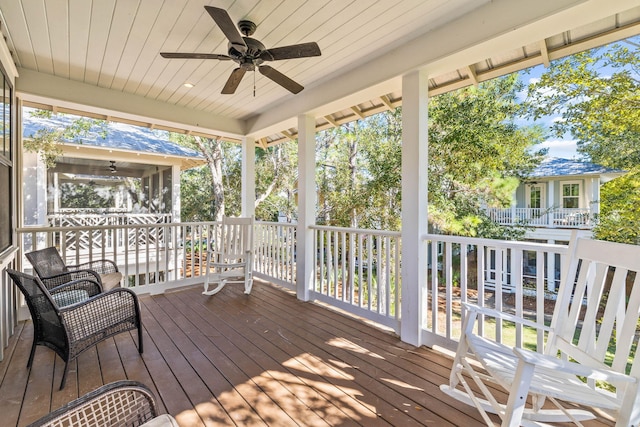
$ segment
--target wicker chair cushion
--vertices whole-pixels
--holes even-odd
[[[58,307],[64,307],[73,304],[87,300],[89,298],[89,294],[86,290],[80,289],[65,291],[59,292],[52,294],[52,298]]]
[[[163,414],[141,425],[140,427],[179,427],[177,422],[171,415],[167,414]]]
[[[100,274],[100,278],[102,283],[103,290],[105,292],[117,287],[120,287],[120,283],[122,279],[122,273],[118,272],[110,273]]]

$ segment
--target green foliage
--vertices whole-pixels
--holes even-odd
[[[551,66],[541,77],[540,81],[529,88],[528,110],[530,115],[535,118],[546,116],[561,115],[561,120],[554,121],[553,130],[560,136],[568,132],[577,140],[578,150],[583,156],[591,161],[608,167],[631,171],[627,176],[615,179],[601,187],[601,212],[598,223],[594,231],[597,238],[613,241],[640,244],[639,233],[640,218],[638,177],[638,166],[640,162],[640,52],[636,38],[601,48],[591,50],[552,62]]]
[[[640,168],[636,167],[634,170],[603,185],[601,189],[601,204],[599,221],[594,230],[594,234],[597,239],[640,245]]]
[[[86,135],[92,130],[97,131],[102,138],[106,138],[107,132],[107,122],[90,118],[73,116],[76,117],[67,127],[59,128],[45,127],[37,130],[31,139],[25,139],[23,143],[24,149],[30,152],[38,153],[48,169],[55,167],[57,158],[63,153],[59,144],[66,141],[81,142],[79,138]],[[33,117],[50,118],[56,115],[50,111],[40,110],[35,110],[30,113]]]
[[[180,144],[197,150],[203,154],[207,161],[205,166],[184,171],[181,176],[181,218],[185,221],[203,221],[220,220],[222,215],[237,216],[241,214],[241,178],[242,170],[240,145],[223,141],[179,134],[171,134],[169,139]],[[293,218],[296,204],[295,195],[295,188],[297,177],[297,146],[295,142],[286,142],[266,149],[256,148],[256,176],[255,215],[259,220],[277,221],[279,213],[284,213],[289,218]]]
[[[88,208],[95,209],[107,208],[114,205],[114,194],[115,189],[99,188],[92,180],[86,184],[84,183],[75,184],[71,183],[64,183],[60,185],[61,205],[62,208],[71,208],[84,209]]]
[[[517,101],[517,94],[523,87],[515,74],[483,83],[477,87],[471,87],[437,96],[431,99],[429,107],[429,210],[432,229],[449,234],[503,238],[514,238],[522,235],[523,231],[516,228],[498,227],[485,215],[483,207],[508,207],[520,178],[535,167],[542,157],[543,152],[531,153],[531,147],[543,140],[544,133],[540,127],[519,127],[514,123],[521,113],[521,108]]]
[[[431,230],[449,234],[503,238],[516,238],[524,234],[522,229],[496,226],[484,212],[484,206],[503,207],[510,205],[513,193],[519,182],[519,178],[535,167],[543,153],[530,153],[531,147],[542,141],[544,135],[540,127],[520,128],[514,123],[521,112],[516,93],[523,88],[515,74],[458,91],[437,96],[429,101],[429,211]],[[399,230],[401,214],[401,144],[402,129],[401,110],[397,109],[320,133],[317,138],[317,165],[316,179],[319,195],[319,216],[326,224],[348,227]]]
[[[297,210],[296,194],[298,159],[296,141],[287,141],[265,149],[256,149],[256,199],[255,212],[256,218],[267,221],[277,221],[280,214],[284,215],[289,220],[295,219]]]
[[[206,159],[208,165],[184,171],[181,175],[181,220],[186,221],[208,221],[221,220],[223,215],[239,215],[240,196],[239,185],[241,171],[240,158],[240,150],[238,145],[216,139],[212,139],[182,134],[170,133],[170,140],[179,144],[199,151]]]
[[[634,43],[624,41],[607,47],[590,50],[552,62],[551,66],[541,77],[539,82],[529,87],[529,98],[527,104],[531,116],[535,118],[546,116],[560,115],[561,119],[554,122],[553,129],[558,136],[563,136],[568,132],[577,139],[579,152],[592,161],[605,166],[629,170],[640,163],[640,51]]]

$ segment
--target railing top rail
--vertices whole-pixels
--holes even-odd
[[[483,238],[466,237],[460,236],[432,234],[427,234],[423,236],[423,241],[429,241],[433,240],[446,242],[502,248],[532,251],[554,252],[563,255],[567,253],[568,247],[567,245],[552,244],[546,243],[540,243],[521,241],[512,241],[498,240]]]
[[[273,226],[292,227],[296,227],[299,225],[296,223],[281,222],[267,221],[255,221],[256,226],[257,225],[268,225]]]
[[[144,213],[122,212],[56,212],[47,214],[47,217],[58,217],[62,216],[66,217],[70,216],[75,217],[112,217],[110,216],[119,217],[125,216],[128,217],[170,217],[173,215],[170,213]]]
[[[325,226],[317,225],[310,225],[309,228],[312,229],[317,230],[336,231],[353,233],[378,235],[382,236],[401,237],[401,232],[367,229],[350,228],[340,227]]]
[[[133,224],[119,225],[107,225],[83,226],[61,227],[37,226],[27,226],[18,228],[17,233],[47,232],[77,231],[92,230],[102,230],[125,229],[147,228],[160,227],[171,227],[194,226],[200,226],[204,225],[211,226],[215,226],[219,222],[212,221],[210,222],[196,222],[164,223]]]

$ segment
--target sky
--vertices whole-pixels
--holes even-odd
[[[554,135],[541,144],[535,146],[535,149],[547,148],[548,152],[547,156],[571,159],[579,159],[580,157],[577,151],[577,143],[569,133],[562,138],[558,138]],[[519,73],[523,83],[527,86],[531,83],[537,81],[545,70],[544,65],[540,65]],[[548,129],[554,120],[559,119],[559,116],[548,116],[537,121],[527,120],[523,119],[519,124],[525,125],[528,124],[540,124]],[[629,39],[634,45],[640,44],[640,36],[636,36]],[[521,99],[526,98],[526,89],[521,94]],[[623,41],[619,41],[618,44],[623,43]]]
[[[570,159],[577,159],[578,157],[576,141],[569,134],[562,138],[557,138],[554,134],[554,137],[548,139],[543,142],[533,147],[536,150],[545,148],[549,150],[546,156]],[[525,86],[537,82],[546,69],[543,65],[530,68],[525,72],[520,73],[521,78]],[[535,121],[522,119],[520,122],[521,125],[539,124],[548,129],[558,117],[548,116]],[[522,99],[526,98],[526,88],[520,95]]]

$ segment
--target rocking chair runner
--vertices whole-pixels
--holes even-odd
[[[223,219],[219,238],[214,241],[214,249],[208,252],[207,263],[203,295],[213,295],[217,293],[228,283],[244,283],[245,289],[244,294],[250,294],[253,282],[252,270],[253,266],[253,235],[254,217],[237,218],[225,217]],[[213,289],[209,290],[210,283],[216,285]]]
[[[95,260],[77,265],[66,265],[59,252],[55,247],[47,247],[47,248],[26,253],[25,256],[31,263],[36,274],[42,281],[45,286],[49,289],[74,280],[85,279],[93,280],[98,282],[104,291],[107,291],[120,286],[122,275],[119,271],[117,266],[113,261],[104,259]]]
[[[574,236],[569,248],[570,261],[568,271],[560,286],[551,324],[548,328],[521,318],[482,307],[465,304],[466,316],[462,334],[454,361],[449,384],[440,386],[443,391],[456,399],[477,407],[488,425],[494,425],[486,412],[499,414],[503,426],[538,425],[547,422],[572,422],[580,426],[579,421],[596,418],[591,412],[575,408],[575,404],[613,411],[618,427],[638,426],[640,422],[640,349],[633,351],[633,345],[638,343],[637,327],[640,315],[640,246],[635,246],[578,238]],[[545,330],[548,334],[544,353],[538,353],[520,348],[511,348],[475,334],[475,322],[485,316],[501,319],[528,327]],[[507,402],[499,402],[487,384],[494,384],[506,390],[509,396]],[[469,376],[475,382],[480,392],[473,391],[468,381]],[[543,408],[546,399],[550,400],[558,409]],[[527,406],[527,396],[531,396],[531,407]],[[474,362],[479,362],[485,372]]]

